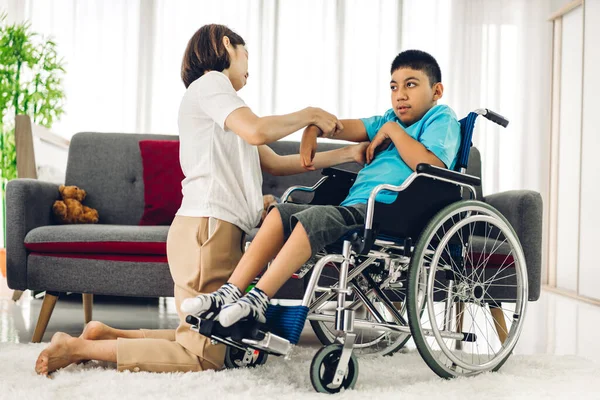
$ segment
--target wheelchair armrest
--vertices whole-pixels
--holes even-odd
[[[324,168],[321,175],[328,176],[344,178],[353,182],[356,178],[357,174],[358,173],[334,167],[330,167],[328,168]]]
[[[281,202],[286,202],[291,194],[296,191],[310,192],[314,192],[315,194],[310,204],[330,205],[338,205],[346,196],[350,188],[356,180],[357,173],[347,170],[330,167],[322,170],[323,177],[317,183],[311,187],[305,186],[293,186],[287,189],[282,196]]]
[[[307,186],[299,186],[301,185],[293,186],[291,187],[286,190],[281,197],[281,203],[285,203],[291,194],[296,191],[313,192],[324,182],[328,179],[328,176],[325,176],[322,178],[311,187]]]
[[[481,179],[477,177],[471,175],[463,174],[450,170],[423,163],[419,163],[416,170],[417,174],[426,174],[430,176],[468,185],[477,186],[481,186]]]

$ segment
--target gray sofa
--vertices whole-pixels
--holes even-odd
[[[17,179],[9,182],[7,188],[7,270],[8,284],[11,289],[47,291],[33,339],[34,343],[41,340],[59,293],[69,292],[85,294],[86,322],[91,318],[91,294],[151,297],[168,297],[173,295],[173,284],[166,260],[166,241],[168,226],[138,226],[144,207],[144,192],[143,171],[139,145],[140,139],[177,140],[177,136],[167,135],[118,134],[109,133],[79,133],[73,137],[70,145],[65,185],[77,185],[89,193],[83,204],[98,209],[101,223],[94,225],[59,225],[54,222],[51,206],[59,196],[57,184],[30,179]],[[523,245],[528,267],[530,286],[530,299],[535,300],[539,295],[541,224],[541,199],[538,193],[527,191],[515,191],[486,197],[485,201],[495,207],[510,220]],[[320,170],[300,175],[277,177],[264,173],[263,193],[279,196],[289,187],[295,185],[311,185],[321,177]],[[298,299],[304,293],[304,280],[291,278],[275,297]],[[280,142],[270,145],[279,154],[298,153],[298,142]],[[469,173],[480,176],[480,160],[478,151],[473,149],[470,162]],[[319,150],[339,147],[339,144],[321,144]],[[350,164],[345,169],[358,170],[358,165]]]
[[[85,318],[87,323],[91,318],[91,294],[145,297],[168,297],[173,295],[173,285],[166,258],[166,239],[169,226],[138,226],[144,210],[144,191],[143,170],[139,144],[139,140],[178,140],[177,136],[109,133],[79,133],[72,138],[69,150],[65,184],[83,187],[88,194],[83,204],[98,209],[101,223],[93,225],[58,225],[52,215],[52,203],[59,198],[58,185],[33,179],[16,179],[9,182],[7,188],[7,275],[9,288],[20,290],[47,291],[33,341],[40,341],[59,293],[71,292],[84,294]],[[296,184],[311,185],[321,177],[319,170],[304,174],[285,177],[275,177],[264,173],[263,193],[279,196],[290,186]],[[291,279],[275,297],[297,299],[303,295],[303,280]],[[279,154],[298,153],[299,143],[281,141],[270,146]],[[318,150],[337,148],[340,144],[322,144]],[[346,166],[358,171],[357,164]]]

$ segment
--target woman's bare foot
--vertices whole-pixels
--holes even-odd
[[[98,321],[90,321],[85,327],[82,333],[79,337],[80,339],[91,340],[114,340],[119,337],[115,329],[109,326]]]
[[[41,352],[37,359],[35,369],[38,374],[47,375],[59,369],[66,367],[71,364],[80,361],[75,355],[75,350],[77,343],[80,339],[72,337],[66,333],[58,332],[53,335],[49,346]]]

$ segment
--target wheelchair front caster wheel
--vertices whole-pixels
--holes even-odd
[[[333,344],[321,348],[315,355],[312,361],[310,369],[310,374],[311,382],[316,391],[322,393],[338,393],[342,388],[347,389],[351,389],[355,386],[358,375],[358,362],[356,356],[352,354],[348,364],[347,370],[340,386],[336,387],[332,384],[335,374],[342,352],[343,346],[338,344]]]
[[[231,346],[227,346],[224,361],[225,367],[229,369],[245,367],[253,367],[264,364],[266,362],[268,355],[266,352],[261,351],[252,349],[248,349],[245,351]]]

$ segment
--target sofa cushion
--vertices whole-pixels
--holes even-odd
[[[29,231],[24,240],[26,249],[31,252],[44,253],[76,253],[149,255],[166,255],[166,240],[169,227],[163,226],[103,225],[105,224],[91,225],[84,224],[82,225],[55,225],[39,227]]]
[[[170,225],[182,201],[182,192],[181,183],[184,177],[179,160],[179,141],[173,140],[141,140],[139,143],[143,168],[144,192],[144,212],[140,221],[139,225]]]
[[[138,225],[144,210],[144,193],[143,170],[139,144],[140,140],[178,140],[178,136],[172,135],[138,134],[108,133],[76,133],[70,141],[66,178],[66,185],[76,185],[86,190],[87,194],[85,204],[99,211],[103,224],[115,224]]]

